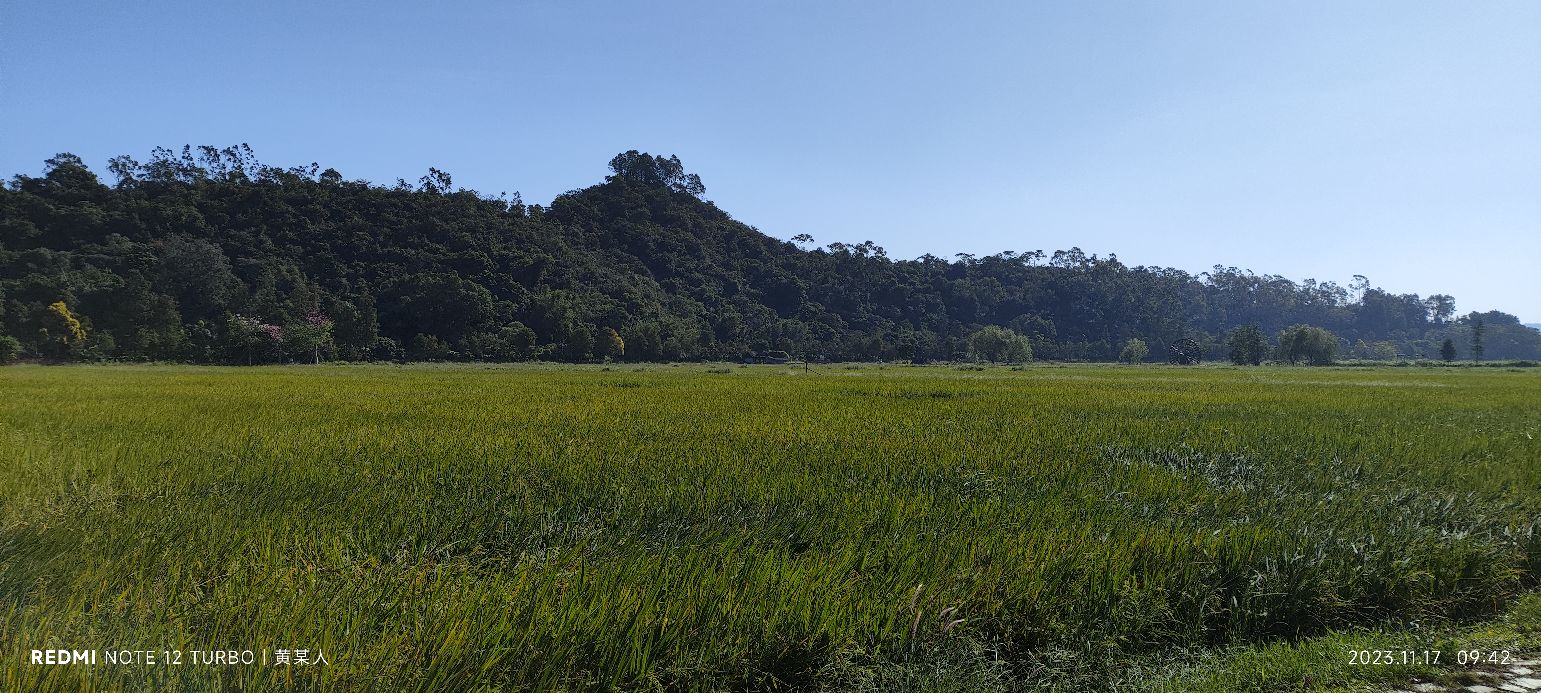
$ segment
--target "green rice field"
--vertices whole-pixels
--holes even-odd
[[[604,366],[383,365],[228,368],[160,366],[5,367],[0,376],[0,691],[283,690],[397,691],[820,690],[1299,690],[1299,657],[1340,658],[1332,643],[1425,642],[1420,635],[1500,628],[1533,644],[1541,605],[1533,595],[1541,579],[1541,369],[1086,366],[973,367],[684,365]],[[156,663],[32,665],[33,649],[153,650]],[[1374,685],[1418,669],[1340,669],[1344,685]],[[197,652],[250,651],[265,663],[200,663]]]

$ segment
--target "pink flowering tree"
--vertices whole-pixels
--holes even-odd
[[[230,315],[227,319],[225,326],[227,340],[234,349],[245,353],[248,365],[253,364],[258,357],[265,359],[279,352],[286,340],[285,329],[279,326],[266,323],[256,318],[240,315]]]

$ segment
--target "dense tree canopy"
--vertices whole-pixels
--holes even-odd
[[[1125,344],[1119,355],[1119,360],[1125,363],[1134,364],[1143,362],[1149,354],[1149,347],[1144,341],[1137,338],[1131,338]]]
[[[1255,325],[1250,324],[1240,326],[1231,331],[1226,339],[1226,343],[1229,348],[1228,356],[1235,365],[1259,365],[1268,356],[1269,346],[1266,337],[1260,328]]]
[[[990,362],[1018,363],[1032,359],[1030,341],[1025,337],[1005,328],[993,325],[988,325],[971,334],[968,340],[970,354],[977,359]]]
[[[1304,361],[1314,365],[1324,365],[1332,363],[1337,355],[1339,347],[1338,337],[1321,328],[1307,325],[1295,325],[1281,331],[1278,340],[1278,350],[1281,359],[1293,363]]]
[[[1196,276],[1175,269],[1127,265],[1074,249],[897,261],[872,242],[814,247],[811,237],[782,242],[739,222],[703,198],[705,187],[679,160],[630,151],[614,157],[604,183],[560,195],[546,207],[455,188],[450,174],[432,168],[417,184],[373,185],[315,165],[282,169],[261,164],[245,146],[156,149],[145,164],[123,155],[110,160],[111,185],[70,154],[47,159],[41,176],[18,175],[0,189],[0,334],[19,340],[22,355],[37,358],[125,358],[237,363],[338,358],[636,360],[736,359],[755,349],[837,359],[950,359],[969,352],[968,336],[992,324],[1024,336],[1037,359],[1114,360],[1132,338],[1163,354],[1179,340],[1193,339],[1210,359],[1227,355],[1226,332],[1249,323],[1270,335],[1296,323],[1322,327],[1346,342],[1390,342],[1401,354],[1436,356],[1444,339],[1469,346],[1478,320],[1486,359],[1541,358],[1541,334],[1496,311],[1455,317],[1453,297],[1390,294],[1361,279],[1349,288],[1219,267]]]

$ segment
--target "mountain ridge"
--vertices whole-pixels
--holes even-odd
[[[1541,338],[1498,311],[1456,316],[1452,296],[1393,294],[1364,283],[1350,287],[1221,267],[1196,275],[1170,268],[1127,265],[1078,250],[1006,252],[984,257],[892,259],[872,241],[805,249],[812,239],[779,240],[743,224],[705,198],[705,186],[677,160],[632,151],[617,155],[604,182],[557,196],[547,207],[453,188],[451,176],[434,168],[416,185],[378,186],[311,165],[283,170],[258,163],[247,147],[158,149],[147,164],[117,156],[108,166],[119,182],[109,187],[72,154],[51,158],[42,177],[17,175],[0,196],[0,329],[38,356],[61,344],[56,356],[234,362],[304,358],[643,360],[737,359],[752,351],[770,349],[833,359],[929,360],[954,358],[980,326],[1001,325],[1027,336],[1040,359],[1113,360],[1128,339],[1143,339],[1156,355],[1175,342],[1192,338],[1210,359],[1225,355],[1224,334],[1240,325],[1257,324],[1270,336],[1294,323],[1320,325],[1340,337],[1347,352],[1436,355],[1444,338],[1466,350],[1472,316],[1484,317],[1487,358],[1541,358]],[[54,303],[61,302],[87,334],[72,342],[66,335]],[[330,327],[323,344],[307,345],[307,320]]]

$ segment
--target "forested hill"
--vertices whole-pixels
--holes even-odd
[[[833,359],[948,359],[966,350],[965,338],[984,325],[1001,325],[1029,337],[1037,359],[1113,360],[1128,338],[1142,338],[1156,356],[1177,340],[1194,338],[1215,358],[1227,330],[1254,323],[1270,336],[1293,324],[1330,329],[1348,352],[1437,356],[1447,337],[1466,359],[1479,321],[1485,358],[1541,358],[1541,334],[1496,311],[1455,316],[1453,297],[1392,294],[1359,279],[1350,287],[1221,268],[1196,276],[1175,269],[1138,267],[1074,250],[895,260],[871,242],[812,247],[812,239],[777,240],[735,220],[704,198],[705,188],[678,160],[631,152],[617,156],[604,183],[560,195],[547,207],[455,188],[449,175],[433,169],[416,184],[383,186],[345,179],[333,169],[265,167],[245,147],[157,150],[146,164],[121,156],[109,163],[110,185],[68,153],[47,160],[42,177],[18,175],[0,191],[0,332],[20,342],[22,355],[49,359],[116,358],[238,363],[320,358],[639,360],[739,359],[753,350],[773,349]]]

